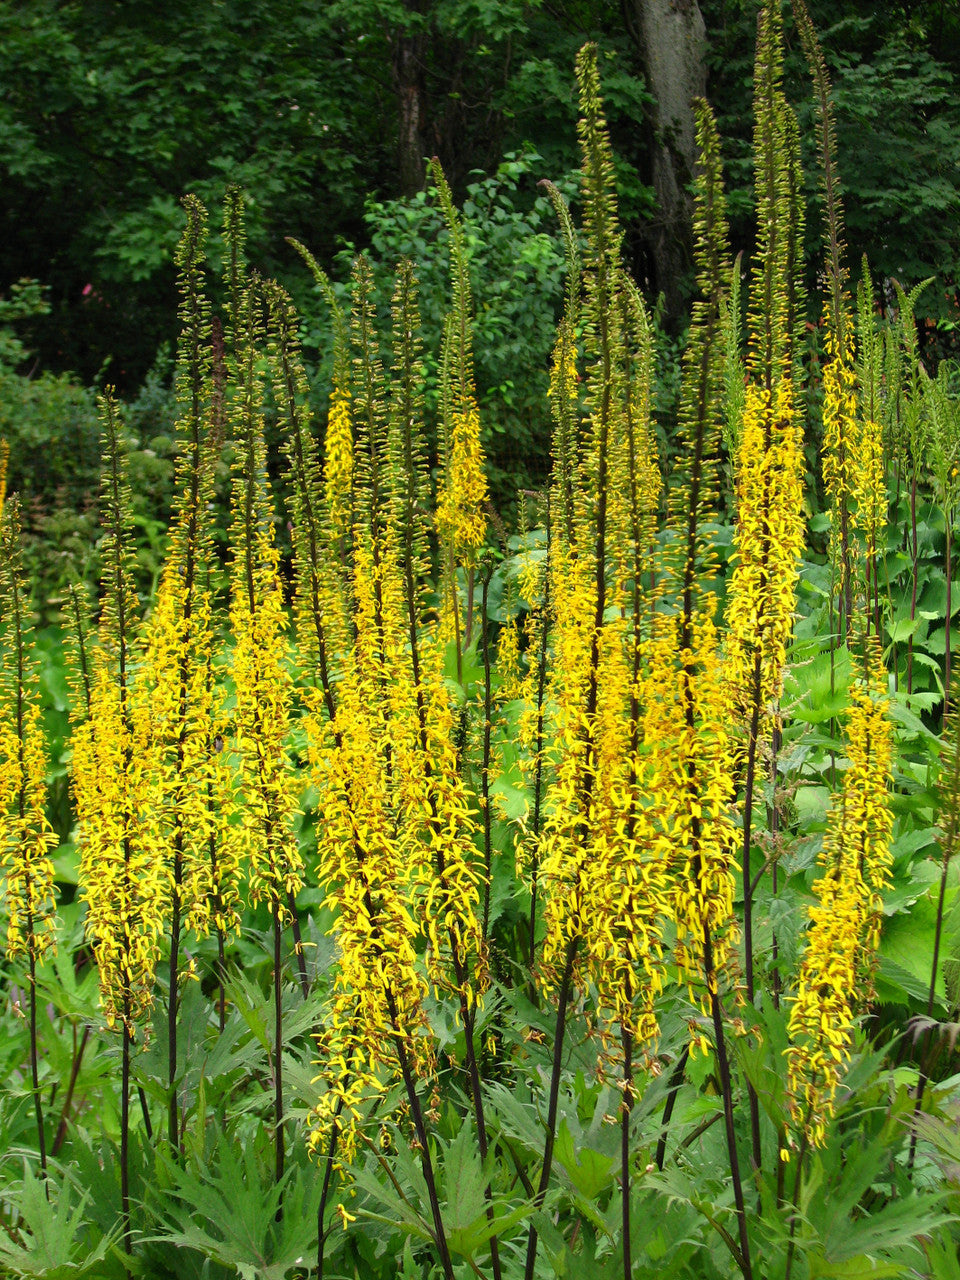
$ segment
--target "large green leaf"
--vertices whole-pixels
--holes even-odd
[[[11,1200],[21,1221],[15,1237],[0,1230],[0,1262],[5,1274],[37,1280],[98,1280],[107,1272],[115,1273],[106,1260],[119,1233],[119,1228],[106,1236],[92,1229],[86,1214],[89,1195],[84,1193],[74,1202],[75,1191],[68,1181],[57,1184],[51,1173],[49,1182],[36,1175],[25,1164],[23,1179],[13,1187],[5,1189],[3,1198]]]

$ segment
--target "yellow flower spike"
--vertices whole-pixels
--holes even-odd
[[[497,643],[496,668],[501,681],[500,690],[500,702],[508,702],[524,696],[525,676],[522,666],[520,641],[521,637],[521,626],[516,619],[504,624],[501,628]],[[538,649],[534,647],[532,652],[537,653]]]
[[[629,704],[630,682],[625,623],[617,620],[603,630],[598,642],[600,696],[594,718],[584,712],[591,657],[592,584],[583,564],[558,554],[554,585],[557,613],[554,631],[556,657],[551,676],[551,696],[557,707],[552,750],[558,758],[556,778],[549,795],[550,812],[540,845],[541,873],[546,892],[544,949],[541,981],[546,991],[555,989],[571,941],[578,938],[579,958],[575,977],[581,990],[593,989],[601,1012],[601,1035],[606,1039],[615,1023],[630,1029],[640,1045],[648,1045],[659,1034],[653,1004],[662,982],[660,922],[666,903],[656,810],[643,801],[651,792],[645,764],[631,755],[629,718],[622,713]]]
[[[47,791],[46,781],[47,759],[39,706],[34,702],[26,709],[18,748],[22,766],[14,793],[18,798],[13,811],[3,822],[3,813],[7,807],[0,793],[0,860],[5,878],[5,899],[8,919],[6,953],[9,959],[30,954],[38,961],[56,945],[55,926],[56,897],[54,883],[54,870],[50,855],[58,842],[46,815]]]
[[[184,596],[182,566],[172,561],[165,572],[150,620],[146,668],[154,685],[151,713],[153,739],[164,763],[162,777],[163,796],[155,812],[158,841],[166,843],[168,864],[179,858],[181,916],[186,925],[202,937],[213,928],[228,935],[239,927],[239,908],[242,874],[235,826],[229,819],[239,809],[228,754],[223,747],[229,731],[214,661],[217,645],[209,589],[197,583],[189,607]]]
[[[261,336],[258,318],[259,292],[252,282],[242,292],[235,361],[238,392],[231,410],[239,443],[234,481],[230,621],[235,640],[231,661],[236,701],[234,724],[240,765],[239,790],[248,800],[237,837],[249,870],[250,902],[267,901],[282,918],[289,914],[288,901],[302,886],[303,861],[291,827],[296,804],[295,780],[290,771],[287,743],[292,690],[286,636],[287,624],[271,500],[267,489],[265,447],[263,440],[263,387],[257,352]]]
[[[454,713],[443,679],[443,652],[439,635],[427,633],[423,651],[421,686],[418,698],[425,710],[419,742],[419,756],[412,759],[407,794],[407,827],[417,857],[416,872],[422,897],[422,912],[428,944],[427,967],[435,987],[454,991],[470,1006],[486,985],[484,948],[477,911],[480,897],[481,872],[477,864],[473,836],[477,828],[459,768],[456,746]]]
[[[104,594],[95,648],[87,655],[86,706],[74,708],[72,782],[77,811],[80,858],[80,891],[87,904],[86,932],[96,954],[102,1005],[108,1024],[125,1028],[125,1053],[152,1001],[156,966],[171,893],[165,850],[157,838],[156,811],[163,798],[157,782],[162,775],[152,725],[152,691],[136,678],[143,659],[138,633],[138,602],[131,571],[133,562],[131,500],[126,480],[126,461],[116,404],[110,392],[100,401],[104,443],[103,499],[105,532],[102,544]]]
[[[354,451],[352,404],[350,343],[347,321],[329,279],[309,251],[298,241],[290,238],[289,243],[297,250],[311,272],[331,312],[334,336],[333,369],[333,383],[326,431],[323,487],[326,509],[326,521],[335,540],[349,538],[353,517]],[[297,479],[302,489],[311,490],[312,475],[303,475]]]
[[[864,416],[857,419],[854,439],[853,474],[851,493],[853,508],[852,528],[863,538],[863,558],[865,574],[866,609],[869,616],[878,591],[878,548],[887,519],[888,498],[886,481],[885,450],[882,425],[874,419]]]
[[[353,429],[350,408],[351,393],[348,387],[335,385],[331,397],[325,439],[325,486],[331,529],[335,536],[342,536],[348,528],[351,515],[353,472]]]
[[[699,607],[702,579],[717,572],[717,552],[703,526],[715,520],[720,484],[720,446],[723,409],[723,315],[727,305],[731,267],[719,136],[711,109],[702,99],[696,104],[698,155],[695,216],[698,297],[694,300],[689,341],[684,352],[678,424],[680,448],[675,462],[668,495],[668,523],[674,538],[661,555],[670,578],[663,588],[682,602],[685,620],[680,625],[689,627],[694,607]]]
[[[88,908],[86,931],[97,954],[102,1006],[109,1025],[123,1024],[133,1039],[137,1026],[152,1005],[154,980],[171,887],[166,861],[150,820],[157,801],[156,770],[152,759],[149,698],[118,685],[110,668],[100,664],[91,689],[90,719],[74,728],[74,789],[80,833],[80,883]]]
[[[2,664],[0,668],[0,864],[4,877],[4,898],[7,914],[7,957],[28,956],[31,970],[48,949],[55,947],[55,908],[54,871],[49,854],[57,842],[47,817],[46,752],[39,703],[39,678],[34,654],[28,588],[23,571],[19,499],[15,495],[0,513],[0,637]]]
[[[889,881],[892,816],[887,800],[892,759],[891,729],[883,668],[873,639],[867,642],[863,682],[852,691],[847,726],[847,751],[850,763],[830,810],[820,863],[824,873],[814,886],[817,903],[809,909],[810,922],[794,1001],[789,1016],[788,1085],[794,1122],[804,1129],[812,1145],[822,1145],[834,1110],[836,1091],[851,1053],[856,1016],[870,995],[882,913],[881,891]]]
[[[5,813],[20,787],[21,772],[19,756],[19,741],[5,717],[0,720],[0,813]]]
[[[487,524],[485,510],[488,494],[481,441],[480,416],[474,380],[472,344],[472,300],[462,222],[453,202],[449,187],[438,161],[434,158],[431,168],[441,208],[449,233],[452,287],[452,309],[444,328],[444,353],[442,362],[443,478],[437,501],[436,525],[440,538],[450,546],[456,563],[467,563],[485,540]]]
[[[422,1004],[428,990],[417,965],[416,940],[419,931],[410,896],[411,847],[396,816],[396,787],[404,774],[396,727],[389,713],[397,682],[385,679],[384,652],[395,665],[399,641],[389,619],[396,618],[397,594],[389,585],[381,594],[379,616],[369,545],[361,540],[356,559],[357,638],[339,683],[336,720],[313,720],[310,760],[324,822],[320,843],[319,879],[328,887],[328,902],[338,910],[334,926],[340,957],[324,1034],[318,1044],[325,1088],[311,1116],[311,1145],[315,1151],[325,1145],[333,1123],[340,1124],[340,1159],[345,1166],[356,1149],[365,1100],[379,1096],[399,1071],[398,1040],[420,1076],[433,1070],[433,1050],[426,1034]],[[382,631],[377,627],[378,616],[388,622]]]
[[[486,535],[487,520],[484,509],[488,495],[480,437],[479,409],[472,397],[452,412],[448,428],[448,465],[444,485],[438,498],[437,527],[441,538],[452,543],[464,555],[480,547]]]
[[[738,518],[735,562],[726,611],[728,683],[734,711],[742,720],[756,700],[763,709],[779,698],[792,623],[799,558],[803,543],[803,468],[799,418],[794,406],[792,384],[783,379],[771,394],[752,384],[746,390],[738,481]]]
[[[548,399],[553,413],[554,421],[560,423],[569,415],[572,407],[576,406],[579,398],[576,338],[568,321],[564,318],[558,327],[558,333],[551,360],[548,391]]]
[[[0,518],[2,518],[4,509],[7,489],[7,477],[9,457],[9,442],[4,438],[0,437]]]
[[[152,729],[160,769],[158,802],[153,815],[156,839],[170,867],[174,893],[170,926],[170,960],[171,1080],[175,1076],[176,1016],[182,927],[187,926],[204,935],[213,926],[225,933],[238,927],[239,871],[231,818],[237,807],[221,747],[227,730],[214,660],[218,644],[210,577],[212,554],[211,514],[216,470],[223,441],[224,373],[220,329],[215,331],[205,290],[207,212],[195,196],[184,199],[188,222],[178,249],[181,329],[176,383],[178,455],[173,517],[166,563],[146,631],[146,667],[142,678],[153,684]]]
[[[560,991],[560,1019],[573,990],[594,995],[602,1042],[609,1042],[616,1021],[644,1047],[657,1035],[651,1004],[659,983],[660,952],[654,827],[644,803],[643,764],[635,748],[634,682],[637,635],[623,615],[642,571],[648,521],[655,505],[659,479],[646,433],[649,402],[650,335],[646,317],[622,270],[609,138],[602,110],[595,46],[587,46],[577,58],[581,113],[578,129],[583,153],[585,250],[582,278],[567,211],[555,191],[547,188],[561,221],[568,261],[568,298],[554,353],[551,399],[555,427],[548,590],[552,613],[550,678],[545,705],[553,708],[537,768],[554,763],[542,807],[547,816],[534,857],[543,890],[545,935],[539,979],[546,991]],[[582,318],[584,358],[582,431],[575,337]],[[528,681],[529,729],[541,735],[540,698]]]
[[[642,700],[648,708],[644,726],[647,745],[658,761],[657,794],[665,797],[660,806],[664,855],[670,870],[670,913],[676,925],[675,959],[692,998],[697,999],[705,1016],[710,1014],[710,995],[719,989],[719,975],[728,986],[733,975],[738,937],[733,908],[735,833],[728,807],[732,774],[732,754],[716,627],[709,619],[711,611],[709,597],[695,618],[690,649],[680,654],[681,669],[675,671],[674,630],[668,618],[660,622],[649,651],[649,665]],[[704,938],[710,936],[712,972],[704,973]]]
[[[429,1079],[437,1065],[423,1007],[429,988],[456,995],[462,1013],[472,1011],[485,980],[477,912],[479,886],[473,837],[475,824],[457,762],[454,713],[443,679],[443,647],[435,626],[424,628],[419,620],[426,542],[420,510],[427,489],[415,387],[395,386],[385,426],[379,376],[367,378],[371,399],[364,428],[349,590],[353,601],[354,642],[343,658],[333,718],[310,717],[310,765],[325,820],[320,840],[320,880],[327,885],[340,957],[324,1032],[318,1040],[323,1090],[311,1117],[311,1148],[323,1151],[336,1124],[340,1165],[357,1146],[367,1105],[403,1073]],[[417,361],[417,345],[403,340],[395,350],[397,379],[408,378]],[[394,318],[415,315],[410,272],[398,283]],[[373,355],[361,367],[377,375]]]

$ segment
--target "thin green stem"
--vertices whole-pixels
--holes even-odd
[[[56,1157],[66,1137],[74,1093],[86,1047],[90,1037],[90,1025],[85,1023],[79,1046],[76,1043],[76,1030],[74,1026],[74,1049],[70,1075],[57,1129],[51,1149],[51,1156]]]
[[[182,853],[180,846],[182,838],[182,824],[178,821],[176,844],[173,863],[173,885],[171,911],[171,931],[169,973],[168,1018],[168,1139],[170,1150],[176,1160],[180,1155],[179,1132],[179,1104],[177,1084],[178,1050],[179,959],[181,925]]]
[[[952,602],[952,523],[950,510],[945,510],[945,565],[946,587],[945,646],[943,727],[946,729],[950,712],[951,678],[951,624]]]
[[[129,997],[125,996],[123,1009],[121,1099],[120,1168],[121,1184],[121,1210],[124,1251],[128,1258],[132,1256],[132,1236],[130,1208],[129,1163],[129,1128],[130,1054],[132,1039],[128,1024],[130,1006]],[[127,1267],[127,1280],[130,1280],[130,1271]]]
[[[941,870],[932,961],[926,1009],[928,1019],[932,1019],[936,995],[936,984],[939,971],[945,903],[949,867],[956,845],[960,823],[960,733],[953,732],[949,779],[944,789],[942,808],[947,814],[948,820],[942,843]],[[917,1140],[916,1120],[921,1112],[924,1094],[928,1079],[929,1058],[923,1061],[918,1080],[909,1148],[908,1169],[912,1177],[915,1159]]]
[[[326,1241],[325,1214],[331,1184],[339,1132],[339,1118],[343,1108],[343,1097],[338,1099],[325,1158],[324,1175],[317,1215],[318,1233],[317,1280],[323,1280],[325,1245]]]
[[[539,880],[539,841],[542,817],[543,778],[544,710],[546,688],[550,598],[551,548],[551,537],[552,533],[550,499],[548,491],[546,516],[547,536],[547,547],[544,565],[544,594],[541,611],[540,641],[537,654],[537,709],[533,817],[532,824],[531,893],[529,924],[529,962],[531,998],[535,999],[536,991],[533,977],[536,955],[536,926]]]
[[[26,924],[26,937],[31,940],[28,944],[29,984],[30,1055],[31,1077],[38,1137],[38,1150],[42,1175],[45,1181],[47,1177],[47,1159],[44,1121],[39,1079],[37,1010],[36,975],[36,962],[35,949],[32,942],[33,934],[33,921],[32,912],[28,910]],[[49,1200],[49,1187],[46,1191]]]
[[[796,1230],[799,1216],[797,1211],[803,1164],[808,1149],[807,1126],[810,1115],[810,1109],[808,1105],[797,1161],[797,1167],[791,1201],[793,1209],[791,1215],[788,1246],[787,1250],[784,1280],[791,1280],[793,1265],[796,1249]]]
[[[554,1034],[552,1070],[549,1089],[545,1144],[540,1178],[534,1202],[534,1213],[542,1208],[551,1176],[556,1134],[560,1078],[562,1070],[563,1052],[568,1006],[572,988],[573,971],[581,934],[576,931],[567,944],[564,968],[559,991],[556,1022]],[[528,1233],[524,1280],[533,1280],[538,1240],[538,1231],[532,1220]]]
[[[282,908],[279,897],[275,895],[273,917],[273,963],[274,967],[273,986],[275,1023],[274,1028],[274,1101],[275,1123],[275,1180],[279,1184],[283,1178],[285,1150],[283,1116],[282,1054],[283,1046],[282,1017],[282,977],[281,964]],[[281,1222],[283,1214],[282,1197],[276,1211],[276,1220]]]
[[[483,837],[485,877],[483,895],[482,936],[485,943],[488,939],[492,869],[492,839],[490,797],[491,734],[492,706],[491,661],[489,638],[488,600],[493,568],[491,560],[483,577],[481,601],[481,642],[484,674],[483,739],[481,777],[481,800],[483,815]]]
[[[680,1087],[682,1083],[689,1054],[689,1042],[679,1056],[671,1074],[667,1089],[667,1098],[661,1123],[661,1127],[656,1150],[655,1161],[658,1171],[662,1172],[664,1165],[668,1133],[673,1111],[675,1107]]]
[[[310,990],[310,984],[307,971],[305,954],[299,918],[297,911],[295,895],[291,890],[288,894],[287,904],[291,919],[291,929],[294,941],[294,951],[296,959],[299,980],[304,1001],[309,998]]]
[[[709,928],[705,925],[703,944],[704,971],[710,992],[710,1001],[721,1090],[729,1162],[738,1222],[738,1231],[740,1247],[740,1265],[744,1280],[752,1280],[752,1271],[749,1236],[747,1230],[745,1206],[736,1142],[731,1078],[719,994],[716,988],[716,976],[713,972],[712,944]]]
[[[433,1218],[435,1239],[445,1280],[454,1280],[453,1267],[440,1207],[435,1175],[423,1113],[413,1076],[405,1043],[398,1030],[393,1039],[409,1104],[420,1151],[421,1164]],[[395,1029],[399,1027],[399,1017],[395,998],[391,990],[386,990],[388,1009],[392,1025]]]
[[[622,1197],[621,1216],[621,1226],[624,1280],[632,1280],[631,1204],[630,1199],[630,1178],[631,1156],[630,1131],[634,1096],[632,1052],[634,1042],[629,1031],[622,1029],[621,1036],[624,1061],[624,1087],[621,1111],[621,1193]]]

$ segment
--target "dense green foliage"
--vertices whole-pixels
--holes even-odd
[[[460,200],[475,170],[493,174],[505,153],[532,147],[542,157],[530,177],[558,179],[578,163],[572,143],[575,106],[567,69],[584,38],[600,39],[629,260],[643,280],[641,220],[655,216],[640,120],[645,103],[630,7],[580,0],[430,0],[353,0],[319,6],[299,0],[270,3],[169,4],[153,10],[117,2],[17,4],[0,4],[0,170],[3,176],[0,288],[28,276],[49,287],[52,311],[38,330],[43,366],[91,378],[109,360],[110,378],[132,395],[170,335],[175,304],[173,253],[182,225],[179,197],[189,189],[213,206],[230,182],[240,182],[250,197],[250,244],[263,268],[295,286],[299,266],[281,245],[286,234],[310,243],[325,264],[345,241],[364,246],[364,202],[407,195],[401,177],[401,52],[408,47],[416,63],[419,153],[439,155]],[[875,272],[909,285],[935,274],[951,289],[956,272],[958,36],[955,5],[938,3],[876,7],[858,0],[812,5],[836,87],[837,121],[851,206],[851,225]],[[753,0],[704,0],[711,92],[726,140],[735,251],[750,244],[749,107],[755,7]],[[803,55],[788,51],[787,73],[799,83]],[[934,316],[948,313],[942,296],[929,305]]]
[[[188,189],[215,206],[229,183],[239,182],[250,195],[250,245],[265,270],[288,277],[297,273],[295,259],[282,248],[284,235],[297,236],[328,261],[342,241],[359,239],[367,196],[398,196],[398,96],[391,65],[399,40],[416,39],[425,99],[421,148],[437,152],[461,194],[473,169],[494,170],[504,152],[518,149],[530,138],[545,157],[540,176],[558,177],[577,162],[571,141],[576,109],[567,71],[583,38],[599,32],[600,5],[571,6],[558,16],[527,0],[405,5],[398,0],[340,4],[227,2],[201,8],[182,2],[151,10],[114,2],[43,4],[0,6],[0,166],[4,179],[1,278],[36,277],[51,288],[53,312],[44,330],[44,360],[90,378],[110,359],[110,379],[129,390],[143,378],[159,343],[169,339],[175,298],[173,253],[183,225],[179,200]],[[626,124],[642,110],[643,90],[632,78],[625,38],[612,32],[607,41],[617,53],[613,106]],[[624,176],[639,163],[634,142],[624,150]]]
[[[32,361],[48,320],[45,288],[26,279],[0,305],[0,838],[7,943],[0,1029],[0,1277],[112,1280],[584,1278],[957,1280],[958,1110],[960,731],[951,677],[960,585],[954,582],[960,482],[958,370],[932,364],[926,293],[862,277],[854,308],[842,266],[843,218],[807,216],[808,266],[790,259],[799,219],[788,96],[808,98],[795,28],[789,26],[782,95],[779,22],[769,4],[761,17],[750,190],[731,191],[731,256],[720,161],[744,178],[748,6],[725,5],[727,151],[701,105],[696,306],[685,339],[660,334],[627,270],[632,242],[618,224],[644,201],[639,168],[610,152],[592,49],[579,56],[581,170],[558,137],[574,96],[557,75],[557,136],[515,151],[509,106],[544,84],[570,33],[549,4],[361,1],[317,8],[293,4],[241,71],[218,174],[183,179],[216,201],[230,175],[224,224],[208,237],[202,202],[138,194],[103,236],[93,205],[81,213],[110,294],[88,294],[104,316],[130,282],[152,306],[174,255],[180,328],[126,407]],[[144,92],[146,115],[130,133],[174,183],[195,125],[199,168],[213,120],[197,48],[224,79],[249,27],[233,4],[204,11],[196,50],[170,46],[168,18],[105,5],[38,6],[31,24],[0,10],[35,62],[60,51],[65,89],[99,111]],[[353,208],[326,242],[309,224],[314,172],[279,141],[311,94],[335,96],[387,171],[382,132],[371,127],[370,85],[396,52],[421,42],[432,75],[450,77],[436,138],[467,149],[497,119],[489,176],[452,163],[459,202],[436,164],[431,189],[401,197],[324,152],[330,192]],[[907,122],[924,110],[934,140],[951,120],[950,68],[936,60],[952,15],[913,12],[890,39],[851,5],[835,94],[840,167],[881,76],[925,206],[953,209],[956,193]],[[880,271],[910,280],[928,265],[894,195],[883,206]],[[848,180],[847,236],[859,252],[886,182],[880,159]],[[283,181],[273,187],[268,149],[240,156],[250,96],[262,95]],[[599,65],[616,110],[639,105],[616,47]],[[344,77],[312,80],[307,49],[336,34]],[[334,265],[301,276],[275,220]],[[77,52],[91,30],[117,74],[90,79]],[[50,168],[65,162],[74,102],[53,123]],[[22,198],[44,168],[21,136]],[[826,303],[806,276],[826,238]],[[551,55],[516,66],[554,22]],[[57,901],[54,922],[29,897],[44,882]],[[573,27],[605,6],[561,6]],[[471,58],[490,70],[463,99]],[[944,216],[940,266],[956,250]],[[290,279],[297,310],[268,270]],[[534,186],[549,163],[558,188]]]

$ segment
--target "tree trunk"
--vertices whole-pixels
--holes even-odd
[[[411,196],[424,189],[426,176],[424,136],[423,35],[418,31],[413,32],[396,30],[392,37],[392,75],[397,98],[399,120],[398,143],[398,163],[401,195]],[[417,6],[407,6],[415,11]]]
[[[686,300],[682,286],[693,262],[693,199],[687,190],[692,180],[696,158],[694,99],[706,93],[706,27],[697,0],[622,0],[628,30],[638,49],[648,88],[655,100],[648,119],[650,166],[649,180],[656,191],[659,209],[655,222],[647,228],[646,238],[651,258],[654,289],[664,295],[665,322],[673,328],[685,313]]]

